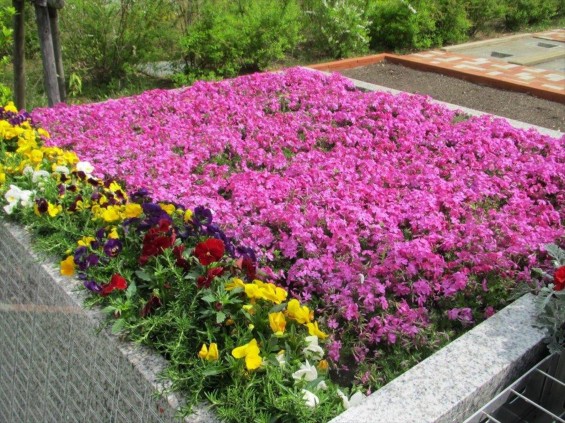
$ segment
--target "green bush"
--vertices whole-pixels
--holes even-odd
[[[15,12],[15,10],[11,7],[2,5],[0,8],[0,67],[5,66],[9,63],[10,59],[12,43],[12,37],[11,20]],[[3,106],[11,99],[12,95],[10,88],[0,82],[0,107]]]
[[[454,44],[460,43],[466,41],[471,27],[471,22],[468,17],[465,7],[465,2],[458,0],[435,0],[436,4],[435,18],[436,34],[435,41],[437,45]]]
[[[123,78],[139,64],[150,61],[169,59],[175,54],[175,23],[165,11],[170,10],[172,0],[68,0],[60,15],[63,52],[67,74],[76,73],[82,80],[105,84],[115,79]]]
[[[514,0],[508,1],[505,18],[505,24],[507,29],[512,30],[516,30],[529,25],[536,24],[547,23],[553,18],[564,12],[563,0]]]
[[[307,48],[317,55],[335,58],[340,58],[363,54],[368,51],[370,39],[369,34],[370,21],[368,17],[369,2],[365,0],[324,0],[320,1],[303,2],[304,18],[304,29],[307,35]]]
[[[465,2],[465,4],[467,15],[471,22],[471,26],[469,30],[469,35],[473,35],[481,31],[486,31],[492,28],[497,28],[502,26],[506,11],[506,4],[498,0],[469,0]]]
[[[385,0],[374,4],[370,11],[372,23],[370,28],[371,42],[371,48],[381,51],[416,49],[426,49],[436,45],[436,26],[433,5],[426,1],[420,1],[410,4],[397,0]]]
[[[186,29],[187,33],[181,40],[187,66],[184,78],[180,76],[180,82],[196,78],[232,77],[241,73],[263,70],[275,61],[281,59],[296,46],[300,38],[300,10],[295,0],[240,0],[236,2],[228,0],[215,0],[204,3],[197,19]]]

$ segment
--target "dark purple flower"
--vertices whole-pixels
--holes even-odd
[[[48,203],[46,199],[44,198],[40,198],[35,200],[37,211],[39,214],[43,214],[47,212],[48,208]]]
[[[92,280],[85,280],[83,284],[85,288],[89,290],[98,294],[101,294],[102,292],[102,287],[94,281]]]
[[[64,184],[59,184],[57,187],[59,196],[63,196],[65,194],[66,188]]]
[[[211,210],[202,206],[198,206],[193,210],[192,220],[193,224],[198,228],[202,226],[206,226],[211,225],[212,221],[212,214]]]
[[[132,201],[138,203],[142,203],[151,202],[150,193],[147,189],[143,188],[140,188],[135,192],[130,195],[131,202]]]
[[[115,257],[121,252],[123,247],[121,241],[117,239],[110,239],[105,243],[104,248],[104,253],[109,257]]]
[[[90,267],[96,266],[99,261],[99,257],[95,254],[89,254],[87,247],[81,246],[76,249],[74,255],[74,259],[75,263],[79,270],[84,271]]]

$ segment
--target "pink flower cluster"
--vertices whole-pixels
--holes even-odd
[[[204,205],[214,210],[218,221],[243,244],[260,248],[272,268],[284,270],[289,289],[303,299],[320,298],[327,325],[336,333],[331,356],[339,356],[340,328],[348,327],[360,341],[354,356],[360,360],[381,342],[395,342],[397,336],[414,336],[427,321],[429,304],[475,286],[482,291],[492,275],[519,280],[527,279],[542,245],[564,239],[565,204],[565,138],[558,140],[530,131],[515,130],[507,122],[486,117],[456,120],[454,113],[419,96],[359,92],[340,75],[327,76],[299,69],[273,74],[257,74],[215,83],[198,83],[187,89],[169,91],[155,90],[133,97],[86,105],[35,110],[32,118],[53,135],[48,144],[72,148],[82,159],[92,162],[100,173],[125,181],[130,189],[149,187],[157,199],[175,201],[189,207]]]

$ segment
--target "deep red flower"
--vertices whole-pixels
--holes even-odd
[[[102,285],[102,289],[101,294],[102,296],[106,296],[115,290],[123,290],[127,289],[127,282],[125,278],[118,274],[114,274],[108,284]]]
[[[560,291],[564,289],[565,287],[565,266],[562,266],[556,270],[554,274],[554,290],[556,291]]]
[[[185,249],[185,245],[178,245],[173,248],[173,254],[176,260],[176,265],[179,267],[183,268],[184,270],[188,270],[189,266],[189,262],[183,257],[183,253]]]
[[[197,286],[199,289],[211,287],[210,286],[215,277],[220,276],[224,273],[224,268],[222,267],[214,267],[216,268],[209,269],[206,275],[207,276],[202,276],[198,277],[197,282]]]
[[[198,259],[202,265],[206,266],[221,259],[223,256],[225,251],[225,247],[223,241],[215,238],[212,238],[200,243],[195,247],[194,254]]]
[[[246,280],[249,282],[257,278],[257,272],[256,263],[252,259],[248,257],[244,257],[237,260],[235,265],[240,269],[244,271],[246,275]]]
[[[146,264],[149,259],[162,253],[165,249],[173,246],[176,238],[175,233],[172,229],[171,222],[165,219],[160,219],[158,226],[152,228],[145,234],[140,258],[138,262],[142,265]]]
[[[160,298],[152,294],[148,301],[140,312],[140,316],[145,317],[151,314],[156,309],[162,305]]]

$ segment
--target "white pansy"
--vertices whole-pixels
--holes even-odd
[[[68,175],[70,173],[69,169],[65,166],[56,166],[54,170],[54,171],[59,173]]]
[[[285,352],[286,351],[282,350],[278,352],[275,357],[280,367],[284,367],[286,365]]]
[[[366,397],[363,393],[359,392],[359,391],[354,393],[348,400],[348,398],[342,391],[338,389],[337,392],[338,395],[342,400],[344,408],[347,409],[360,405]]]
[[[34,171],[32,167],[28,165],[23,169],[22,174],[27,176],[33,174]]]
[[[309,382],[315,380],[318,376],[317,370],[315,366],[313,366],[306,360],[297,371],[292,374],[292,377],[297,380],[305,380]]]
[[[11,214],[16,206],[20,204],[24,207],[28,207],[32,205],[32,197],[34,193],[28,190],[23,190],[18,187],[14,185],[10,185],[10,189],[6,192],[4,196],[8,203],[8,205],[4,206],[4,209],[7,214]]]
[[[313,393],[307,390],[303,389],[301,391],[303,394],[303,400],[305,401],[305,405],[312,408],[316,407],[319,403],[320,401],[318,397]]]
[[[303,350],[303,354],[308,358],[313,358],[319,360],[323,358],[324,352],[322,348],[318,344],[318,336],[306,336],[305,339],[307,346]]]
[[[33,183],[37,183],[42,180],[50,177],[50,173],[44,170],[37,170],[39,171],[34,171],[32,175],[32,181]]]
[[[324,391],[328,389],[328,387],[325,381],[323,380],[319,382],[316,387],[316,390],[322,390]]]
[[[86,175],[90,175],[94,170],[94,168],[89,162],[85,161],[81,161],[76,164],[76,170],[80,172],[84,172]]]

